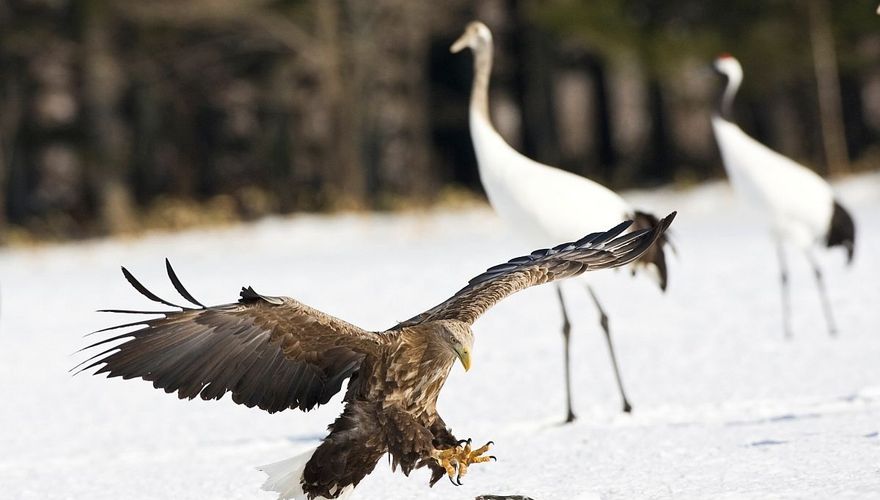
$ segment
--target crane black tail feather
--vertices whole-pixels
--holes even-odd
[[[635,261],[633,272],[637,269],[653,266],[657,274],[658,284],[662,291],[665,291],[668,283],[665,250],[668,247],[674,251],[674,248],[668,236],[668,231],[660,235],[655,244],[651,247]],[[654,215],[649,213],[636,210],[633,215],[633,230],[654,229],[661,221]]]
[[[855,239],[855,224],[849,212],[836,200],[834,200],[833,210],[826,240],[827,247],[841,246],[844,247],[847,253],[847,263],[850,264],[853,258]]]

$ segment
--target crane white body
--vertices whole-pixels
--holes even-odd
[[[819,242],[827,232],[831,221],[834,199],[832,190],[828,183],[813,171],[774,151],[747,135],[736,125],[716,115],[712,117],[712,127],[717,140],[726,172],[737,193],[749,203],[767,215],[772,229],[776,236],[792,243],[804,250]]]
[[[530,243],[544,246],[606,227],[632,217],[633,211],[624,199],[609,189],[593,181],[569,172],[539,163],[519,153],[507,143],[479,112],[470,110],[470,129],[478,164],[480,178],[492,206],[501,217],[516,227],[518,231],[528,238]]]
[[[724,55],[715,60],[715,69],[728,79],[717,113],[712,117],[712,127],[726,171],[735,191],[752,206],[762,212],[775,236],[780,264],[784,330],[787,337],[791,337],[787,268],[783,242],[793,244],[803,252],[812,265],[829,330],[832,335],[837,332],[821,271],[811,252],[816,245],[842,246],[848,251],[848,262],[852,260],[855,237],[855,227],[850,215],[836,200],[829,184],[812,170],[772,150],[746,134],[732,120],[732,104],[743,78],[742,66],[730,55]]]
[[[491,32],[483,23],[473,22],[467,26],[465,33],[450,47],[454,53],[469,47],[474,55],[474,77],[469,112],[470,132],[477,160],[480,178],[491,205],[501,217],[534,245],[547,246],[598,230],[626,219],[635,219],[634,226],[644,228],[657,223],[657,219],[649,214],[635,211],[616,193],[593,181],[566,171],[539,163],[519,153],[504,140],[491,123],[488,104],[488,91],[491,72],[493,44]],[[625,413],[632,408],[625,395],[610,336],[607,317],[592,289],[587,288],[600,314],[600,323],[605,334]],[[575,418],[571,408],[569,345],[570,326],[561,290],[557,288],[563,315],[563,334],[565,342],[565,370],[568,413],[567,422]],[[632,264],[646,266],[650,264],[661,289],[665,289],[666,283],[665,257],[663,251],[665,240],[658,240],[657,249],[652,251],[652,255]]]

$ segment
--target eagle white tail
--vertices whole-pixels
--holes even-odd
[[[301,481],[305,467],[318,447],[308,449],[302,453],[291,458],[271,464],[260,466],[257,469],[265,473],[268,477],[260,489],[271,491],[279,493],[279,500],[309,500],[307,495],[303,492]],[[342,500],[349,498],[354,488],[350,486],[345,488],[337,498]],[[317,500],[323,499],[325,497],[318,497]]]

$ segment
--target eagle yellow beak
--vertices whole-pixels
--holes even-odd
[[[462,365],[467,372],[470,368],[471,364],[470,350],[466,347],[462,346],[462,347],[456,349],[456,352]]]

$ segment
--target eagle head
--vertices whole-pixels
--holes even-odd
[[[439,336],[442,344],[452,352],[459,360],[466,371],[471,367],[471,352],[473,345],[473,334],[469,325],[461,321],[453,320],[442,320],[437,322],[439,327]]]

